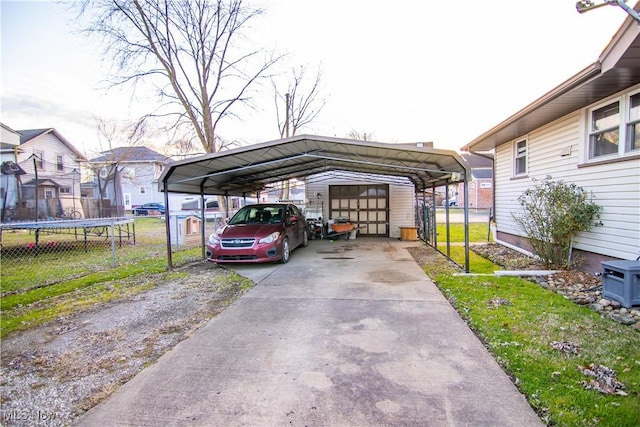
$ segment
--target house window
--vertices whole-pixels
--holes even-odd
[[[513,172],[514,176],[519,176],[527,174],[527,140],[522,140],[516,142],[514,146],[514,167]]]
[[[640,92],[629,96],[629,112],[626,133],[626,151],[631,151],[640,149]]]
[[[45,189],[44,192],[45,199],[53,199],[54,197],[54,190],[52,189]]]
[[[64,171],[63,158],[63,156],[61,155],[57,155],[56,159],[56,163],[57,171]]]
[[[35,157],[35,164],[37,169],[42,170],[44,169],[44,152],[40,151],[34,153]]]
[[[588,111],[588,135],[586,151],[588,160],[598,160],[604,157],[608,158],[630,154],[636,154],[640,148],[640,91],[636,90],[632,93],[627,93],[614,99],[606,104],[601,104]]]
[[[132,200],[131,193],[124,193],[123,196],[124,201],[125,209],[131,209],[132,205]]]
[[[146,186],[140,186],[139,189],[139,193],[142,194],[146,194]]]
[[[154,179],[158,179],[162,173],[163,169],[163,165],[155,164],[154,167]]]
[[[589,158],[592,159],[598,157],[618,153],[620,118],[620,106],[618,101],[592,111],[591,114],[589,140]]]
[[[59,189],[59,193],[62,194],[71,194],[71,187],[67,186],[61,186]]]

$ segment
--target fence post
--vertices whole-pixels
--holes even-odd
[[[112,218],[111,223],[111,248],[112,260],[111,267],[114,268],[116,259],[115,258],[115,236],[114,221]]]

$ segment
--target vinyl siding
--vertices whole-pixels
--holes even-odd
[[[583,154],[580,139],[580,114],[576,112],[533,132],[528,135],[528,177],[515,179],[511,177],[513,144],[504,144],[496,149],[496,219],[498,231],[522,236],[523,234],[513,220],[512,213],[521,211],[516,199],[528,188],[534,185],[532,179],[541,180],[548,176],[555,180],[575,183],[594,196],[593,201],[603,208],[601,216],[602,226],[592,228],[589,232],[581,233],[576,239],[574,248],[620,259],[636,259],[640,253],[640,163],[637,159],[597,165],[579,165]],[[562,150],[571,147],[570,155],[561,156]]]
[[[72,188],[69,194],[60,194],[59,199],[63,209],[68,209],[81,210],[79,201],[81,193],[80,182],[80,175],[74,175],[73,169],[80,171],[81,167],[76,157],[75,153],[71,150],[52,133],[48,133],[37,137],[20,145],[20,151],[17,156],[17,163],[28,173],[21,178],[23,183],[35,178],[33,159],[29,158],[35,153],[42,152],[44,156],[43,161],[43,169],[38,169],[38,177],[42,180],[49,179],[61,186]],[[63,165],[63,171],[57,169],[57,155],[62,155]]]
[[[125,174],[120,175],[121,184],[123,193],[129,193],[131,196],[131,202],[132,206],[141,205],[145,203],[155,202],[164,203],[164,194],[158,190],[158,186],[156,169],[157,165],[150,162],[127,162],[125,166],[133,172],[133,176]],[[141,186],[145,187],[146,192],[142,195],[139,190]]]

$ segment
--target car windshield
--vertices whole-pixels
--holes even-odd
[[[246,224],[250,224],[254,223],[263,224],[271,223],[274,224],[282,222],[284,215],[284,206],[248,206],[243,208],[235,214],[229,222],[230,225]]]

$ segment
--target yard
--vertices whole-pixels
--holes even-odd
[[[103,255],[97,249],[72,260],[78,268],[68,268],[70,262],[39,262],[38,267],[46,272],[42,279],[34,279],[32,263],[2,273],[2,391],[3,425],[27,425],[11,418],[12,414],[44,411],[58,418],[50,425],[67,425],[81,412],[94,405],[233,301],[252,285],[245,279],[200,260],[200,248],[175,253],[174,258],[179,266],[173,273],[166,270],[163,223],[156,218],[141,218],[136,220],[139,239],[135,247],[125,248],[126,257],[115,270],[97,266],[96,259]],[[640,420],[640,333],[636,327],[622,325],[530,281],[514,277],[458,276],[460,269],[444,260],[441,254],[417,243],[411,253],[493,354],[547,424],[577,426],[587,425],[624,426],[637,425]],[[491,272],[501,267],[472,252],[472,272]],[[451,232],[453,258],[460,256],[461,225],[454,225]],[[486,243],[486,224],[471,224],[472,239]]]
[[[530,268],[534,260],[514,254],[500,260],[504,265],[498,265],[471,251],[471,272],[482,275],[459,276],[460,269],[450,264],[435,261],[433,251],[425,247],[412,249],[412,255],[493,354],[547,425],[576,426],[635,426],[640,424],[640,323],[628,327],[607,317],[607,312],[600,313],[571,301],[566,291],[577,278],[585,280],[585,276],[568,274],[566,288],[555,292],[523,278],[483,275],[505,267],[511,269]],[[464,259],[464,248],[458,245],[464,238],[462,224],[453,224],[451,232],[451,257],[460,265]],[[480,224],[470,224],[472,239],[486,241],[486,236]]]

